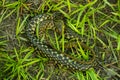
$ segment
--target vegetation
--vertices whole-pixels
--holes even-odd
[[[116,0],[112,1],[108,0],[58,0],[8,0],[3,0],[1,1],[0,2],[0,79],[7,80],[14,80],[12,79],[21,80],[25,80],[29,79],[36,80],[54,80],[52,79],[59,80],[92,80],[109,80],[107,79],[119,80],[120,76],[120,34],[120,0]],[[85,71],[71,71],[66,69],[66,67],[63,68],[62,66],[58,65],[51,61],[47,58],[42,57],[39,53],[41,52],[36,50],[36,48],[32,47],[26,37],[25,27],[27,24],[30,17],[34,17],[35,16],[42,13],[53,13],[56,12],[60,13],[65,17],[66,21],[66,25],[72,29],[74,31],[81,36],[81,42],[83,41],[88,46],[92,49],[94,50],[96,59],[97,65],[90,69]],[[85,53],[87,52],[79,45],[78,53],[81,53],[79,58],[82,56],[84,60],[89,59],[90,56]],[[60,50],[64,52],[65,47],[64,43],[65,41],[63,37],[64,37],[64,33],[63,31],[61,40],[62,44],[62,49]],[[58,40],[58,36],[55,37],[57,45],[53,44],[55,48],[59,50],[61,46],[59,44]],[[51,41],[51,43],[55,43],[52,40]]]

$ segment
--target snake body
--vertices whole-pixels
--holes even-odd
[[[39,31],[39,36],[46,31],[47,28],[51,28],[53,29],[57,28],[55,22],[54,24],[54,19],[53,15],[45,14],[40,14],[40,15],[33,17],[29,22],[26,28],[26,30],[27,36],[31,43],[36,47],[37,47],[38,50],[42,51],[43,55],[45,55],[45,57],[49,58],[55,61],[57,61],[57,63],[62,64],[64,66],[68,67],[69,69],[76,70],[84,71],[84,70],[88,69],[94,65],[88,64],[82,64],[74,60],[58,51],[50,47],[45,43],[43,42],[45,41],[41,41],[40,38],[37,37],[36,32],[37,28]]]

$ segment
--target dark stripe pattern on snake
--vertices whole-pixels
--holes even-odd
[[[88,64],[81,64],[78,62],[74,60],[60,52],[50,47],[45,43],[43,42],[45,41],[41,41],[41,39],[36,35],[37,29],[39,32],[39,36],[41,36],[43,32],[44,34],[45,32],[49,27],[49,29],[53,29],[53,30],[61,25],[57,26],[54,22],[54,18],[53,15],[49,14],[41,14],[39,15],[34,17],[29,21],[27,26],[26,29],[27,36],[30,41],[33,45],[35,47],[39,50],[42,51],[43,55],[45,55],[45,57],[49,58],[55,61],[57,61],[57,63],[67,67],[70,69],[75,70],[84,71],[88,69],[94,65]],[[67,27],[66,25],[65,27]]]

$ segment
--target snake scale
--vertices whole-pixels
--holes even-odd
[[[29,21],[27,27],[26,25],[26,30],[27,36],[31,43],[36,47],[37,47],[38,50],[42,51],[43,55],[45,55],[45,57],[49,58],[55,61],[57,61],[57,63],[67,67],[69,69],[75,70],[84,71],[88,69],[94,65],[90,64],[82,64],[78,62],[63,54],[61,52],[54,49],[50,47],[43,41],[42,42],[40,38],[38,38],[38,36],[36,34],[37,29],[39,32],[39,36],[41,36],[46,30],[46,29],[50,28],[48,29],[54,29],[60,26],[61,25],[57,26],[54,22],[54,18],[52,14],[41,14],[39,15],[34,17]]]

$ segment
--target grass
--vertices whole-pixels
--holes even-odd
[[[79,0],[75,3],[74,1],[66,0],[56,0],[58,1],[50,0],[43,0],[43,2],[36,6],[34,3],[28,2],[25,0],[20,0],[11,2],[8,0],[4,0],[0,1],[0,79],[9,80],[7,79],[13,80],[11,79],[25,80],[29,79],[36,80],[43,80],[41,79],[49,80],[57,78],[59,75],[59,79],[74,80],[105,80],[110,79],[119,80],[120,76],[119,72],[120,70],[120,59],[119,61],[120,55],[119,57],[120,49],[120,33],[119,28],[120,22],[119,17],[120,19],[120,2],[119,0],[114,3],[110,2],[106,0],[101,1],[97,0],[89,1],[85,3],[81,2],[79,4]],[[96,66],[86,71],[73,71],[71,72],[64,67],[57,65],[57,67],[58,68],[54,67],[56,64],[52,61],[52,68],[47,58],[44,58],[39,55],[40,51],[35,52],[37,51],[33,47],[29,47],[24,43],[28,43],[27,37],[26,39],[25,36],[25,27],[29,18],[29,17],[37,15],[43,13],[49,13],[53,12],[57,12],[62,14],[66,19],[65,26],[62,21],[62,37],[60,40],[58,35],[54,32],[56,45],[54,42],[50,37],[50,41],[54,48],[63,52],[65,52],[65,43],[69,43],[69,41],[65,39],[64,31],[64,27],[68,26],[80,36],[81,40],[80,42],[84,42],[84,43],[95,51],[97,60],[99,64]],[[12,39],[12,38],[9,39],[7,34],[4,34],[7,29],[6,25],[8,24],[6,20],[12,17],[14,14],[15,16],[14,18],[16,22],[14,26],[9,26],[14,29],[15,33],[15,35],[14,33],[17,42],[18,46],[13,46],[9,44]],[[76,58],[81,58],[81,60],[89,60],[90,57],[89,52],[85,51],[82,47],[78,41],[78,46],[76,50],[78,51],[78,57]],[[72,56],[76,56],[73,51]],[[9,47],[14,47],[10,50],[9,51]],[[12,41],[12,44],[17,43],[13,41]],[[12,22],[13,17],[10,21]],[[98,68],[101,66],[103,68]]]

